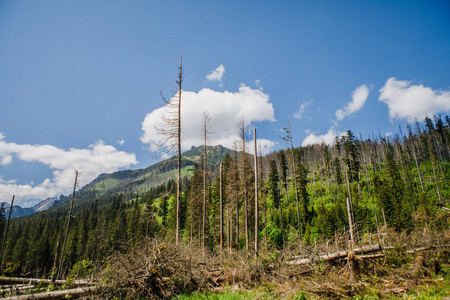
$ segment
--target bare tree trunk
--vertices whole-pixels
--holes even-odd
[[[74,188],[73,192],[72,197],[70,208],[68,214],[68,218],[65,236],[64,238],[63,247],[61,253],[60,261],[58,269],[58,276],[56,277],[60,278],[62,275],[62,269],[64,261],[64,255],[66,243],[69,231],[70,225],[70,221],[72,217],[73,207],[75,196],[76,187],[77,185],[78,171],[75,171],[76,176],[75,179]]]
[[[236,248],[238,251],[240,247],[239,242],[240,239],[239,234],[239,206],[238,187],[238,182],[237,153],[237,146],[235,143],[235,160],[234,185],[235,198],[236,214]]]
[[[255,148],[254,159],[255,182],[255,255],[258,256],[259,247],[258,240],[258,220],[259,216],[258,205],[259,205],[258,200],[258,174],[257,153],[257,143],[256,128],[254,128],[254,144]]]
[[[353,224],[351,208],[350,201],[348,197],[346,199],[347,206],[347,210],[349,223],[350,239],[351,237],[350,249],[353,249],[354,241]]]
[[[181,144],[181,104],[182,82],[182,59],[180,56],[180,63],[178,83],[179,94],[178,109],[178,120],[177,118],[178,123],[177,146],[178,151],[177,170],[177,206],[176,227],[176,244],[179,245],[179,237],[181,221],[180,219],[181,201]]]
[[[299,246],[300,248],[302,244],[301,239],[301,226],[299,208],[299,200],[297,182],[296,172],[296,168],[292,138],[290,125],[290,121],[288,121],[288,139],[290,142],[291,149],[292,163],[293,167],[294,183],[296,198],[297,217],[298,225],[298,232]]]
[[[203,199],[202,220],[202,247],[205,247],[205,241],[206,237],[205,233],[206,223],[206,187],[207,165],[207,141],[208,137],[207,124],[208,123],[210,119],[207,113],[205,111],[204,113],[204,123],[203,127],[204,139],[203,163]]]
[[[284,247],[285,238],[284,237],[284,230],[283,217],[283,213],[281,201],[281,194],[280,189],[278,189],[279,197],[280,201],[279,208],[280,219],[281,231],[283,247]]]
[[[57,269],[58,255],[59,251],[60,239],[60,235],[58,235],[58,240],[56,246],[54,261],[52,272],[52,276],[51,279],[52,283],[54,283],[56,279],[56,275],[55,272]],[[91,259],[94,260],[94,257]]]
[[[414,157],[417,170],[422,191],[424,194],[424,189],[422,181],[421,174],[417,158],[415,149],[414,144],[414,139],[411,144],[413,152]]]
[[[348,174],[346,169],[345,175],[346,174],[347,181],[347,185],[349,196],[349,202],[351,215],[350,216],[352,220],[352,223],[354,223],[353,207],[351,190]]]
[[[265,235],[265,249],[267,249],[268,236],[267,219],[267,196],[264,200],[264,219]]]
[[[224,164],[220,163],[219,173],[220,177],[220,248],[221,252],[223,250],[224,240],[224,234],[223,213],[223,170],[222,171],[223,165]]]
[[[245,123],[243,118],[240,124],[240,130],[242,142],[242,164],[243,176],[244,198],[244,215],[245,237],[245,244],[246,250],[249,250],[249,237],[248,216],[248,191],[247,186],[246,153],[246,146],[245,127]]]

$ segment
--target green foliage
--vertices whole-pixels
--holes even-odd
[[[268,231],[268,236],[271,243],[275,245],[279,248],[281,248],[283,244],[282,233],[280,228],[274,224],[275,223],[270,222],[267,229]]]
[[[295,300],[307,300],[307,298],[305,292],[301,291],[299,295],[296,295]]]
[[[21,269],[20,265],[16,263],[11,263],[9,262],[5,264],[5,268],[2,274],[2,276],[15,277],[16,277],[20,276],[21,270]]]
[[[69,276],[71,276],[74,278],[86,278],[92,274],[94,269],[94,266],[92,261],[88,260],[81,260],[75,264],[69,272]]]

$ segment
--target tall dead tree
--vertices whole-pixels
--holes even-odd
[[[258,202],[258,172],[257,151],[257,145],[256,128],[254,128],[254,152],[255,150],[254,157],[254,161],[255,181],[255,255],[258,256],[259,247],[258,240],[258,220],[259,216],[258,207],[259,203]]]
[[[247,177],[246,158],[247,160],[246,153],[246,140],[245,123],[244,118],[242,118],[240,123],[239,124],[239,129],[241,137],[242,147],[242,159],[241,159],[243,175],[244,200],[244,218],[245,236],[245,240],[246,250],[249,250],[249,238],[248,215],[248,196]]]
[[[239,250],[240,246],[240,235],[239,216],[239,196],[238,194],[239,190],[239,186],[238,182],[239,178],[238,165],[238,160],[237,143],[235,140],[234,147],[234,153],[232,178],[233,186],[233,191],[235,203],[236,215],[236,249]]]
[[[203,199],[202,220],[202,247],[205,247],[205,236],[206,220],[206,203],[207,193],[206,189],[207,169],[207,147],[208,135],[209,133],[207,129],[207,124],[210,120],[211,119],[208,114],[205,112],[203,113],[204,117],[203,131],[204,139],[203,164]]]
[[[294,184],[296,199],[297,216],[298,226],[298,231],[299,247],[301,247],[301,225],[300,218],[299,199],[297,183],[296,167],[294,154],[294,150],[292,140],[291,130],[290,126],[290,122],[288,119],[288,128],[285,128],[286,133],[287,131],[287,136],[283,139],[290,142],[292,163],[293,177]]]
[[[224,238],[224,227],[223,204],[223,163],[220,163],[219,170],[220,182],[220,189],[219,187],[220,196],[219,194],[220,200],[220,250],[223,250]]]
[[[177,91],[168,101],[162,97],[166,104],[166,113],[161,118],[161,124],[154,127],[163,138],[158,146],[166,146],[168,149],[168,153],[173,152],[176,148],[177,152],[177,187],[176,210],[176,244],[179,244],[180,223],[181,223],[180,217],[181,179],[181,111],[182,89],[183,76],[182,63],[182,56],[180,56],[180,65],[178,69],[178,74],[176,82],[177,86]]]
[[[64,261],[64,255],[66,243],[70,227],[70,223],[72,216],[73,209],[73,205],[75,198],[75,193],[77,185],[78,173],[79,175],[78,171],[75,171],[75,180],[73,192],[70,207],[68,214],[68,218],[65,235],[62,249],[60,257],[60,261],[58,271],[58,278],[61,278],[62,274],[62,270]]]

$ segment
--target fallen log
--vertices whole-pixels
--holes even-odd
[[[80,297],[95,292],[100,288],[92,286],[90,287],[86,287],[67,290],[54,291],[50,292],[33,294],[24,295],[7,297],[1,299],[15,300],[42,299],[64,299],[70,297]]]
[[[20,286],[15,286],[5,287],[0,289],[0,293],[2,294],[13,291],[22,291],[34,289],[37,287],[34,285],[18,285]]]
[[[357,256],[357,259],[362,259],[360,260],[368,259],[372,259],[381,258],[385,257],[385,254],[381,253],[379,254],[365,255]]]
[[[428,246],[414,249],[406,251],[406,253],[411,254],[419,252],[421,252],[429,250],[434,250],[443,248],[447,248],[450,247],[450,244],[446,244],[448,245],[432,246]]]
[[[43,282],[41,283],[51,284],[53,283],[51,279],[28,278],[22,277],[8,277],[0,276],[0,282],[15,283],[20,283],[24,284],[37,283]],[[89,281],[84,279],[85,280],[74,280],[73,279],[72,284],[76,286],[89,286],[93,284],[93,283]],[[66,280],[55,280],[54,284],[59,285],[66,284]]]
[[[347,257],[349,252],[347,251],[341,251],[339,252],[319,255],[316,259],[312,258],[306,258],[297,260],[289,261],[286,263],[289,265],[297,265],[308,264],[318,260],[319,261],[333,261],[338,259],[345,258]],[[353,249],[354,254],[358,254],[375,252],[383,250],[379,243],[374,245],[364,246],[362,247]]]

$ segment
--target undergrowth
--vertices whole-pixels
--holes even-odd
[[[162,240],[152,239],[145,240],[127,253],[118,253],[106,259],[103,271],[95,276],[103,279],[104,288],[100,298],[137,299],[314,299],[356,299],[360,300],[385,299],[450,299],[450,231],[435,233],[397,233],[386,231],[382,233],[384,240],[383,250],[378,257],[366,259],[365,254],[356,255],[359,260],[358,276],[356,280],[351,278],[346,258],[329,261],[318,260],[318,254],[336,252],[336,244],[330,243],[311,246],[303,246],[300,251],[296,245],[284,250],[262,250],[258,258],[252,252],[240,251],[227,251],[213,253],[194,244],[178,245]],[[290,266],[287,262],[305,257],[311,260],[307,263]]]

